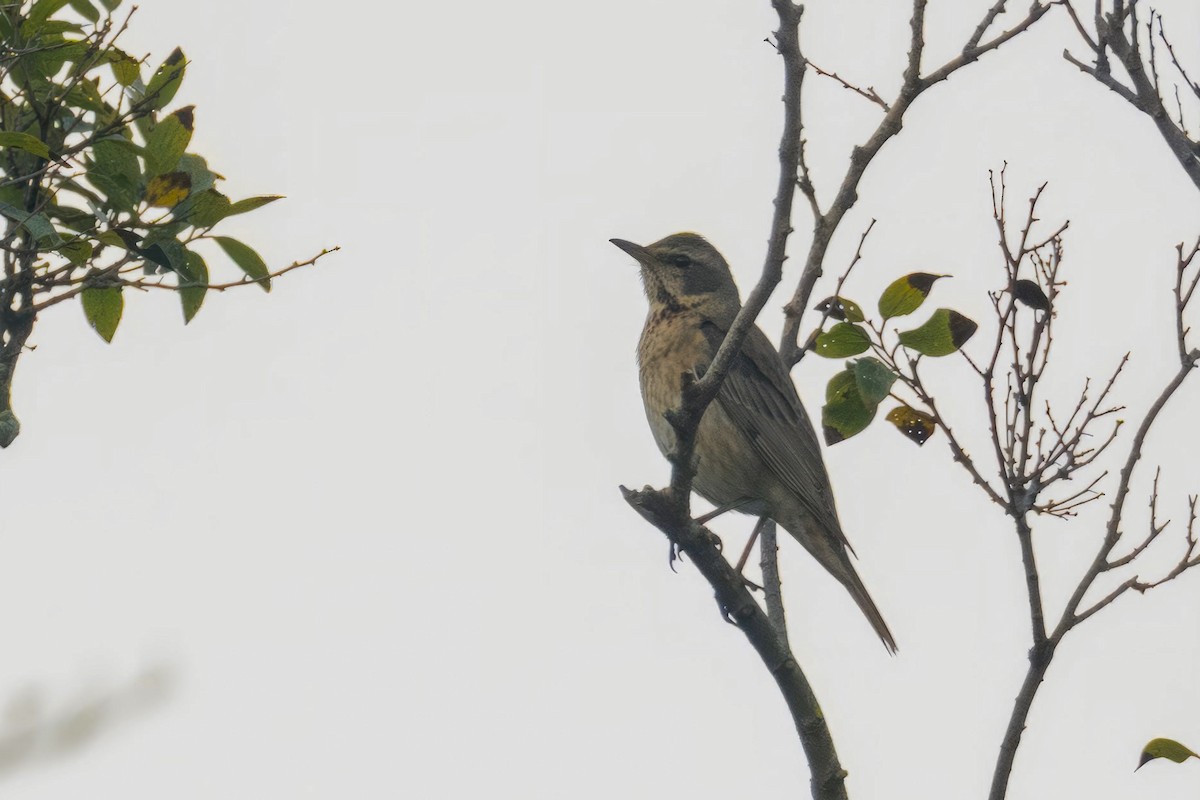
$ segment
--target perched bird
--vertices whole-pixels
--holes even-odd
[[[752,326],[715,400],[708,407],[697,430],[694,490],[718,507],[734,507],[744,513],[769,517],[794,536],[813,557],[847,589],[890,652],[896,652],[896,642],[849,559],[852,551],[840,525],[816,433],[780,356],[757,326]],[[669,455],[675,444],[675,432],[664,414],[680,406],[683,373],[704,374],[741,307],[740,296],[724,257],[702,237],[693,233],[677,233],[645,247],[618,238],[610,241],[638,261],[650,308],[638,347],[641,390],[649,424],[660,451]]]

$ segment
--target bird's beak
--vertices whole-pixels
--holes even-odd
[[[634,258],[641,264],[645,265],[653,261],[653,257],[645,247],[623,239],[613,238],[610,242]]]

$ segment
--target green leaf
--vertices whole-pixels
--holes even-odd
[[[956,352],[968,341],[978,328],[976,322],[951,309],[939,308],[928,321],[916,329],[899,333],[899,340],[901,344],[924,355],[935,357],[943,356]]]
[[[70,263],[76,266],[81,266],[85,264],[92,258],[93,252],[93,246],[90,241],[79,239],[66,242],[54,249],[61,255],[68,259]]]
[[[87,0],[69,0],[70,7],[86,19],[93,23],[98,22],[100,18],[100,12]]]
[[[140,65],[138,61],[131,56],[121,53],[120,56],[111,62],[111,66],[115,79],[120,86],[127,87],[133,84],[140,76]]]
[[[853,322],[864,322],[865,316],[857,303],[847,298],[839,296],[832,296],[823,300],[814,307],[815,310],[825,313],[830,317],[837,320]]]
[[[87,169],[88,181],[104,195],[110,205],[119,210],[131,210],[141,196],[141,169],[133,144],[120,137],[101,140],[92,147],[92,162]]]
[[[6,409],[0,412],[0,448],[8,448],[19,434],[20,430],[20,422],[10,409]]]
[[[85,289],[81,294],[82,305],[88,321],[95,331],[107,342],[111,342],[121,319],[123,308],[123,298],[120,286]]]
[[[193,195],[213,187],[216,179],[222,179],[220,175],[210,170],[205,159],[199,155],[185,153],[179,160],[177,166],[178,170],[188,173],[191,181]]]
[[[193,106],[188,106],[174,112],[158,122],[148,135],[145,147],[146,171],[148,176],[156,176],[175,170],[190,141],[193,128]]]
[[[868,407],[863,403],[854,374],[848,369],[833,376],[828,383],[826,391],[826,402],[822,409],[822,423],[824,438],[827,445],[832,445],[854,436],[869,425],[875,414],[875,406]]]
[[[248,276],[256,281],[265,291],[269,292],[271,287],[269,271],[265,263],[256,251],[238,240],[229,237],[219,236],[214,238],[225,252]]]
[[[896,374],[880,361],[872,356],[847,363],[849,370],[853,373],[859,393],[865,405],[870,406],[875,406],[888,396],[892,385],[897,378]]]
[[[940,278],[949,276],[919,272],[910,274],[896,280],[885,289],[880,298],[878,305],[881,316],[885,319],[909,314],[919,308],[928,295],[934,282]]]
[[[52,205],[47,210],[47,215],[64,226],[79,233],[90,232],[97,226],[97,220],[93,214],[74,207],[61,205]]]
[[[20,208],[0,202],[0,214],[20,224],[39,244],[58,245],[62,240],[53,225],[45,215],[41,213],[32,214]]]
[[[154,176],[147,184],[144,200],[150,205],[158,207],[171,208],[187,198],[191,188],[190,177],[184,172],[177,171]]]
[[[0,147],[10,147],[22,150],[44,159],[50,159],[49,146],[36,137],[29,134],[16,132],[0,131]]]
[[[830,330],[822,333],[816,339],[816,352],[820,355],[827,358],[840,358],[859,354],[869,349],[870,345],[870,340],[867,332],[857,325],[846,322],[841,322],[832,326]]]
[[[37,0],[29,10],[22,27],[26,33],[35,31],[53,15],[67,4],[67,0]]]
[[[196,196],[187,213],[187,219],[195,228],[210,228],[229,215],[231,204],[228,197],[214,189],[210,189]]]
[[[197,253],[187,250],[185,254],[188,274],[186,281],[181,274],[179,292],[184,316],[185,324],[189,323],[200,309],[202,305],[206,294],[209,277],[207,266],[203,258]]]
[[[912,408],[906,405],[901,405],[891,410],[884,419],[893,424],[904,435],[919,446],[923,445],[933,434],[936,429],[934,418],[930,415]]]
[[[62,34],[67,32],[76,33],[82,33],[82,26],[77,23],[65,20],[49,20],[38,27],[38,33],[43,36],[58,34]]]
[[[145,96],[148,100],[148,104],[151,108],[160,109],[166,106],[176,94],[184,76],[186,65],[184,54],[180,48],[176,48],[157,69],[146,86]]]
[[[111,12],[121,5],[122,0],[100,0],[101,4],[105,7],[105,9]]]
[[[233,203],[227,216],[232,216],[249,212],[257,209],[270,203],[283,198],[283,196],[277,195],[272,195],[268,196],[258,196],[244,199]]]
[[[1141,754],[1138,766],[1135,771],[1152,759],[1165,758],[1176,763],[1182,763],[1191,757],[1200,758],[1200,755],[1175,740],[1164,738],[1156,738],[1148,742]]]

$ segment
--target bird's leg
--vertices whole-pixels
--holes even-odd
[[[736,509],[752,501],[752,498],[744,497],[727,504],[720,506],[712,511],[698,517],[694,520],[697,524],[704,525],[708,522],[725,513]]]
[[[736,571],[741,575],[756,542],[763,528],[769,519],[766,515],[759,517],[754,527],[751,535],[735,567]],[[751,587],[762,590],[762,588],[742,575],[744,581]]]

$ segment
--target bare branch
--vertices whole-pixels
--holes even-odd
[[[884,144],[900,132],[904,115],[912,104],[923,92],[1031,27],[1049,10],[1052,4],[1034,2],[1026,16],[1012,27],[983,44],[979,42],[1003,7],[1003,2],[996,2],[960,54],[926,77],[921,77],[921,66],[924,49],[924,17],[927,0],[914,0],[909,51],[901,88],[874,132],[864,143],[853,148],[848,168],[829,208],[822,214],[815,200],[815,191],[809,198],[813,213],[813,234],[804,268],[792,297],[785,307],[785,321],[780,350],[786,364],[793,366],[802,358],[803,350],[799,342],[802,317],[808,307],[817,280],[822,276],[825,254],[844,216],[858,202],[857,188],[867,168]],[[805,169],[801,187],[807,195],[813,184]]]
[[[851,83],[834,72],[824,70],[810,59],[805,58],[807,65],[820,75],[831,79],[839,83],[844,88],[853,92],[878,105],[886,112],[890,110],[890,106],[877,92],[873,87],[862,88]]]

